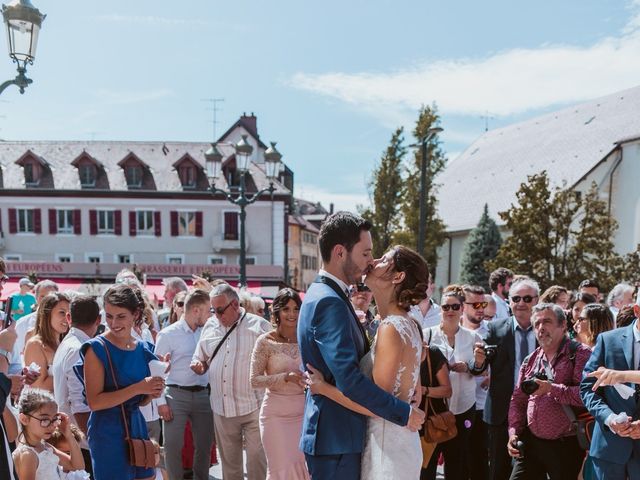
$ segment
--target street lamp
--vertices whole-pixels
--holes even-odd
[[[218,149],[216,143],[212,144],[211,148],[205,152],[206,167],[210,185],[210,189],[213,194],[223,194],[228,201],[240,207],[240,286],[244,288],[247,284],[246,273],[246,249],[245,232],[246,206],[255,202],[259,196],[267,192],[272,195],[275,189],[274,182],[278,174],[282,155],[277,151],[275,142],[271,142],[271,146],[265,151],[265,159],[266,175],[270,182],[269,187],[260,190],[253,194],[247,195],[245,177],[250,165],[250,158],[254,148],[247,141],[247,135],[243,135],[241,139],[234,145],[236,162],[236,167],[240,176],[240,183],[238,192],[227,191],[216,187],[215,180],[219,177],[222,170],[222,155]]]
[[[26,77],[26,64],[32,65],[34,61],[40,27],[46,16],[31,4],[30,0],[14,0],[6,5],[2,4],[2,12],[7,31],[9,55],[17,66],[18,75],[14,79],[6,81],[0,85],[0,95],[9,85],[16,85],[22,95],[27,86],[33,81]]]
[[[420,187],[419,218],[419,228],[417,244],[417,250],[420,255],[424,254],[426,226],[426,185],[427,165],[430,160],[428,153],[428,143],[434,136],[443,131],[443,129],[439,127],[434,127],[429,129],[428,128],[426,135],[422,138],[420,143],[421,151]]]

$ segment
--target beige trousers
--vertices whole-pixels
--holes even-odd
[[[259,409],[246,415],[233,417],[225,417],[214,413],[214,421],[216,442],[220,453],[222,468],[223,480],[244,480],[243,469],[243,435],[247,453],[247,480],[266,480],[266,460],[260,437],[259,426]]]

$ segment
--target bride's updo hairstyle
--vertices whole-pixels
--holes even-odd
[[[425,260],[416,251],[404,246],[395,246],[392,250],[393,266],[390,267],[393,271],[406,273],[403,281],[395,287],[396,301],[398,305],[404,310],[409,311],[410,307],[418,304],[427,297],[427,293],[429,273],[428,266]]]

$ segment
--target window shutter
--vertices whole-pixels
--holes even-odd
[[[154,213],[154,222],[155,236],[161,236],[161,212],[157,211],[155,212]]]
[[[74,235],[81,235],[82,230],[81,225],[81,210],[79,209],[74,209],[73,218]]]
[[[10,208],[8,209],[9,217],[9,233],[13,234],[17,233],[17,210],[14,208]]]
[[[54,209],[49,209],[48,211],[49,227],[49,234],[54,235],[57,233],[57,211]]]
[[[238,240],[238,212],[224,212],[224,224],[225,228],[224,233],[224,240]]]
[[[195,233],[197,237],[202,237],[203,235],[203,212],[201,211],[196,211],[195,214]]]
[[[42,233],[42,228],[41,209],[39,208],[33,210],[34,218],[34,231],[37,235]]]
[[[97,235],[98,229],[97,211],[92,209],[93,210],[89,210],[90,231],[90,235]]]
[[[136,236],[137,229],[136,226],[136,212],[134,211],[130,211],[129,214],[129,232],[130,236]]]
[[[178,216],[178,212],[176,211],[171,211],[170,214],[170,218],[171,236],[175,236],[174,237],[179,235]]]
[[[119,209],[114,212],[114,229],[115,235],[122,235],[122,213]]]

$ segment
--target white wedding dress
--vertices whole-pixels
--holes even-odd
[[[423,456],[418,433],[380,418],[369,417],[364,451],[362,457],[361,480],[386,480],[399,479],[406,480],[419,479]],[[404,402],[410,403],[419,379],[422,348],[422,340],[416,322],[409,318],[394,315],[388,317],[381,321],[380,326],[384,324],[392,325],[398,332],[402,340],[402,352],[400,366],[397,373],[392,394]],[[375,363],[376,342],[374,341],[371,351],[371,360]]]

